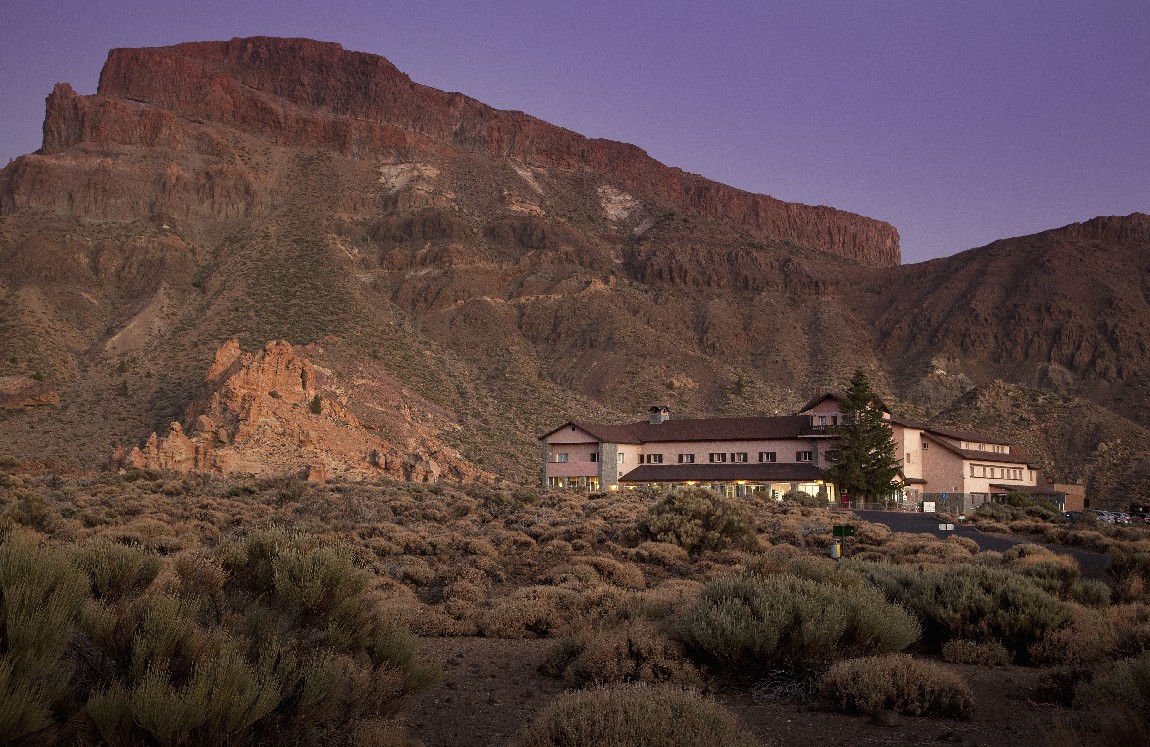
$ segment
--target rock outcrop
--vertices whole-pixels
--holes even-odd
[[[430,416],[422,423],[412,423],[403,449],[365,428],[329,388],[322,386],[313,363],[297,354],[288,342],[270,342],[258,354],[244,353],[234,338],[219,349],[196,398],[189,407],[183,424],[172,422],[166,435],[151,434],[144,447],[115,453],[112,460],[122,467],[222,474],[292,474],[309,479],[389,477],[419,482],[433,482],[443,479],[467,482],[490,477],[472,467],[455,452],[436,441],[437,425]]]
[[[59,394],[52,383],[27,376],[0,376],[0,409],[6,408],[11,409],[49,405],[59,404]]]

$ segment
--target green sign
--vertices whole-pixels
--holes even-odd
[[[851,525],[833,525],[833,537],[847,537],[854,536],[855,527]]]

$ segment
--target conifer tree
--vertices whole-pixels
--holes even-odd
[[[828,475],[829,479],[837,485],[840,492],[864,501],[872,501],[884,498],[899,488],[900,465],[896,458],[892,430],[883,419],[883,407],[873,392],[865,372],[860,368],[855,372],[842,404],[842,422],[836,432],[840,439]]]

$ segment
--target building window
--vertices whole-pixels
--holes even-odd
[[[563,487],[563,477],[548,477],[548,486],[554,488],[559,488]]]
[[[927,450],[929,446],[928,442],[924,441],[922,443],[922,450]]]
[[[620,452],[617,456],[617,463],[622,465],[625,461],[625,454]]]
[[[727,455],[724,451],[720,453],[709,453],[709,461],[713,463],[725,463],[727,460]]]
[[[590,455],[590,461],[593,462],[598,462],[599,454],[598,452],[592,452]]]
[[[819,426],[821,427],[825,427],[827,423],[827,417],[824,415],[820,415],[819,418]]]
[[[695,455],[692,453],[679,453],[678,456],[678,462],[686,464],[693,464],[695,461]]]
[[[837,426],[838,424],[838,416],[836,415],[832,415],[832,426]]]
[[[813,462],[813,451],[797,451],[796,454],[796,462]]]
[[[908,451],[905,454],[905,460],[908,465],[911,461],[911,453],[912,452]]]
[[[748,454],[745,452],[731,452],[731,461],[735,463],[746,463],[748,460]]]
[[[556,453],[554,461],[557,463],[567,463],[569,458],[569,453]]]
[[[777,458],[776,452],[758,452],[758,462],[763,463],[769,462],[771,463],[776,462]]]
[[[663,464],[663,456],[660,452],[660,454],[650,454],[646,455],[646,463],[651,464]]]

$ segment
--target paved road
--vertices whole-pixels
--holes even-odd
[[[867,521],[884,524],[896,532],[915,533],[929,533],[941,537],[950,533],[939,531],[938,527],[940,523],[935,514],[891,511],[871,511],[855,510],[854,514]],[[1105,573],[1109,558],[1104,554],[1073,548],[1040,543],[1057,553],[1072,556],[1078,561],[1084,578],[1102,580],[1108,580]],[[1025,544],[1028,540],[1018,540],[995,535],[986,534],[971,526],[955,524],[954,534],[972,539],[984,550],[1004,551],[1017,544]]]

